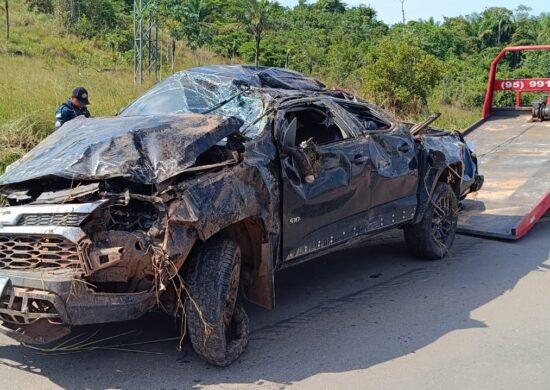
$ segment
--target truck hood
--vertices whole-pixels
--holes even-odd
[[[143,184],[156,184],[176,175],[194,164],[199,156],[222,139],[238,131],[243,122],[237,118],[189,113],[185,114],[154,116],[137,116],[87,119],[81,116],[67,123],[47,138],[22,158],[10,166],[0,178],[0,187],[52,176],[75,180],[99,180],[119,177]]]

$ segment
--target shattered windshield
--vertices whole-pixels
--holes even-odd
[[[264,105],[259,93],[240,83],[236,82],[231,78],[219,75],[207,74],[184,71],[175,74],[159,83],[123,110],[119,116],[161,115],[185,113],[205,113],[238,118],[244,121],[241,131],[246,130],[247,136],[256,136],[262,131],[263,121],[258,121],[264,114]]]

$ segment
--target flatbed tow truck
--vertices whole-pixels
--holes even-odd
[[[458,233],[508,240],[517,240],[524,236],[550,208],[550,78],[537,78],[510,80],[500,80],[496,78],[497,65],[506,53],[539,50],[550,50],[550,45],[508,47],[503,49],[491,64],[487,90],[483,110],[482,119],[467,129],[463,133],[467,142],[472,145],[485,179],[483,190],[469,195],[462,203],[462,210],[459,217]],[[516,91],[516,106],[507,108],[493,108],[494,93],[500,91]],[[533,103],[533,107],[521,107],[521,95],[526,92],[549,92],[547,99]]]

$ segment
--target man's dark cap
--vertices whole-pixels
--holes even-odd
[[[91,104],[90,103],[88,99],[88,94],[87,90],[83,87],[78,87],[74,89],[72,93],[72,97],[76,97],[78,101],[82,104],[87,105]]]

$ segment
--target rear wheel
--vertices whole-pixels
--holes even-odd
[[[413,254],[419,257],[430,260],[435,260],[442,259],[449,251],[456,235],[458,215],[458,201],[456,195],[450,185],[446,183],[438,183],[435,189],[429,205],[422,220],[415,224],[409,224],[404,227],[405,239],[407,245]]]
[[[189,336],[195,350],[200,357],[210,363],[220,366],[227,366],[237,359],[244,351],[248,342],[249,332],[249,325],[248,318],[238,294],[241,260],[241,254],[238,244],[232,240],[215,238],[205,243],[199,243],[193,251],[189,260],[189,267],[187,281],[189,294],[185,306]]]

